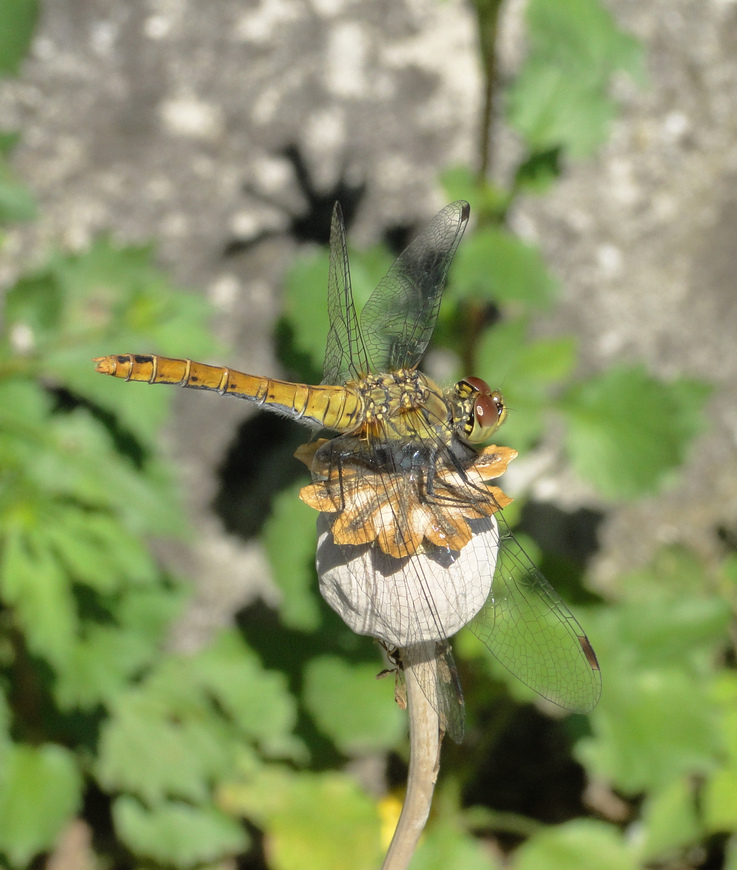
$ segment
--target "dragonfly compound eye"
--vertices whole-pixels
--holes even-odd
[[[492,434],[504,421],[507,415],[507,409],[501,391],[493,390],[481,379],[474,377],[467,377],[458,386],[460,393],[466,392],[471,403],[465,425],[465,436],[470,443],[479,443],[488,439]]]

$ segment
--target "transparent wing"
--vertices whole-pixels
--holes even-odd
[[[396,260],[387,274],[374,291],[361,312],[360,324],[372,372],[386,372],[415,367],[424,353],[434,329],[449,268],[468,221],[470,210],[468,203],[459,201],[446,206]]]
[[[440,700],[440,708],[441,720],[445,732],[458,744],[462,743],[465,730],[465,703],[458,673],[449,643],[446,641],[437,643],[437,695]]]
[[[368,356],[362,339],[352,291],[343,217],[340,205],[336,203],[332,215],[329,258],[328,301],[329,329],[323,371],[323,384],[340,384],[368,373],[369,369]]]
[[[482,610],[469,627],[500,662],[514,675],[545,698],[572,712],[589,712],[597,703],[601,692],[601,675],[594,651],[582,628],[565,604],[524,552],[501,517],[499,523],[499,549],[491,594]]]

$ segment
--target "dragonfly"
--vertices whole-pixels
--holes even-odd
[[[444,207],[396,260],[358,314],[352,290],[344,222],[337,203],[331,222],[328,285],[329,324],[322,382],[318,385],[293,383],[182,359],[135,353],[96,358],[96,371],[130,381],[178,385],[241,398],[334,436],[313,439],[295,454],[311,470],[312,482],[300,491],[301,500],[319,512],[317,565],[322,595],[354,631],[378,638],[388,649],[435,641],[438,686],[431,693],[443,707],[443,726],[458,741],[463,736],[463,698],[448,639],[465,624],[502,665],[539,695],[572,712],[588,712],[597,704],[601,689],[600,669],[592,646],[576,618],[515,540],[500,511],[511,501],[494,483],[517,453],[509,447],[487,444],[509,413],[501,393],[473,375],[443,389],[418,369],[436,325],[448,272],[469,219],[470,205],[462,200]]]

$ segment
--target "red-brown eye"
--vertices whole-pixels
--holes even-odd
[[[480,393],[475,397],[474,406],[474,418],[476,423],[483,428],[498,424],[498,412],[497,405],[489,394]]]
[[[467,391],[470,386],[473,392],[471,397],[473,404],[471,408],[469,417],[464,424],[463,435],[470,443],[478,443],[487,440],[491,435],[504,421],[507,415],[507,409],[500,391],[491,389],[483,380],[475,377],[467,377],[458,386],[461,392]]]
[[[487,383],[481,379],[474,376],[463,378],[463,382],[468,384],[478,392],[484,394],[491,394],[491,389]]]

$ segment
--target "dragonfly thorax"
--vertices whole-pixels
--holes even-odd
[[[349,386],[357,392],[363,404],[363,417],[361,425],[355,434],[373,441],[422,441],[430,437],[434,440],[446,433],[446,441],[452,434],[452,410],[442,390],[420,371],[402,369],[391,373],[371,375]]]

